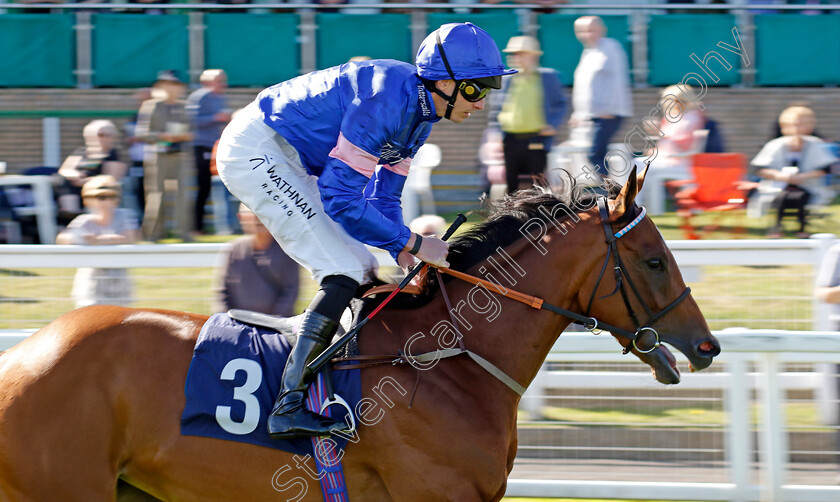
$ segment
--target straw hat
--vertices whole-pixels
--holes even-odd
[[[544,51],[541,51],[539,42],[536,38],[528,36],[515,36],[510,38],[506,48],[502,51],[508,53],[514,53],[521,52],[532,53],[542,55]]]
[[[82,187],[81,194],[83,198],[90,197],[95,197],[99,195],[109,195],[120,196],[120,187],[118,182],[114,176],[108,175],[98,175],[87,181]]]

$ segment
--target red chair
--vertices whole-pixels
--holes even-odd
[[[746,208],[746,191],[744,186],[747,170],[747,157],[740,153],[699,153],[692,156],[693,180],[682,180],[668,183],[669,188],[682,188],[674,194],[677,207],[677,213],[682,219],[682,228],[687,239],[700,239],[691,218],[696,214],[713,212],[721,214],[728,211]],[[719,227],[717,223],[703,227],[705,232],[709,232]],[[742,235],[745,231],[743,226],[736,226],[735,232]]]

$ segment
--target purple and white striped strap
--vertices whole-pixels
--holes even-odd
[[[325,502],[349,502],[349,496],[343,473],[343,466],[341,458],[333,448],[319,444],[324,438],[312,437],[312,442],[317,471],[320,478],[323,497]],[[306,402],[307,408],[316,413],[320,413],[322,403],[328,398],[326,386],[322,371],[317,376],[316,381],[311,384]],[[329,407],[322,413],[326,416],[330,416]]]

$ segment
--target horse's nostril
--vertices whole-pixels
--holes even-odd
[[[697,348],[697,354],[706,357],[712,357],[717,356],[720,352],[720,348],[716,344],[711,341],[707,341],[700,344]]]

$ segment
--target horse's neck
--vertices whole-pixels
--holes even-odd
[[[560,333],[571,323],[569,319],[545,310],[537,310],[523,303],[504,297],[491,287],[479,293],[478,287],[463,283],[450,283],[458,298],[466,298],[468,307],[459,309],[472,327],[464,336],[465,346],[491,361],[519,383],[526,386],[533,380]],[[573,311],[579,311],[578,293],[584,276],[579,258],[592,253],[591,249],[595,236],[591,224],[564,234],[554,230],[541,240],[539,246],[525,239],[520,240],[473,267],[469,272],[499,285],[503,288],[538,297],[553,305]]]

